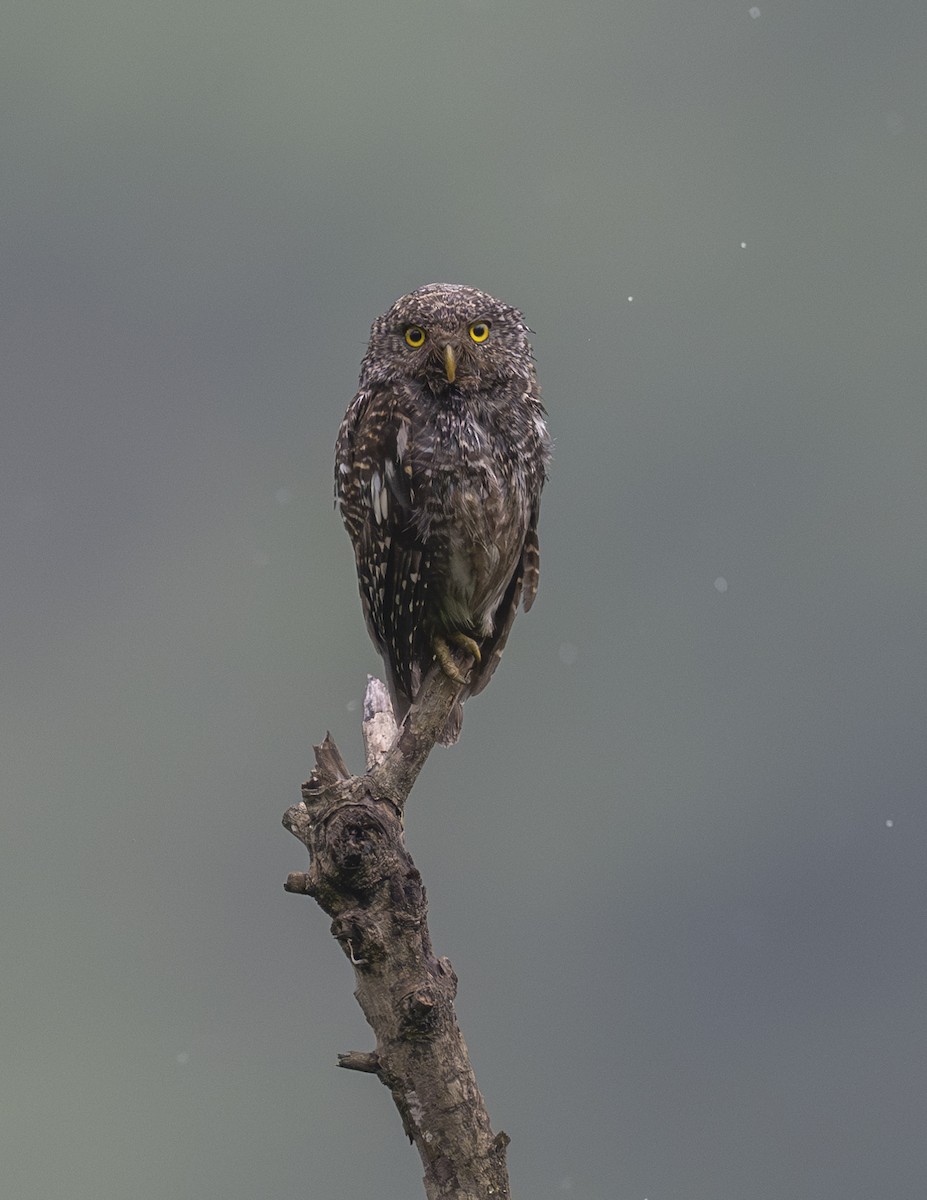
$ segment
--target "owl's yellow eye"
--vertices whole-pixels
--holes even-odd
[[[411,326],[406,329],[404,337],[406,344],[413,348],[420,348],[424,343],[426,334],[423,329],[417,326]]]
[[[472,323],[469,327],[469,333],[472,340],[477,343],[485,342],[489,338],[490,327],[488,322],[479,321]]]

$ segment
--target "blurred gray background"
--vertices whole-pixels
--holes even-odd
[[[9,1200],[408,1199],[420,1195],[420,1167],[383,1087],[334,1066],[337,1051],[371,1048],[347,964],[316,907],[281,890],[306,856],[280,826],[327,728],[359,766],[358,700],[377,661],[362,624],[349,544],[331,504],[331,450],[374,317],[406,290],[435,279],[471,283],[523,308],[531,325],[557,453],[542,512],[542,587],[489,690],[469,706],[460,747],[434,753],[409,805],[407,840],[429,888],[433,940],[461,975],[458,1011],[495,1127],[508,1131],[514,1200],[922,1200],[927,1186],[925,807],[927,13],[921,0],[578,0],[414,2],[15,0],[0,18],[2,310],[2,674],[0,1168]]]

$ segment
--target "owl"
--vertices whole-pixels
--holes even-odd
[[[370,635],[383,660],[396,720],[401,724],[434,660],[462,689],[440,740],[449,746],[459,738],[463,701],[485,688],[502,654],[520,600],[527,612],[536,596],[539,568],[537,528],[540,498],[552,450],[523,314],[483,292],[462,285],[429,284],[401,298],[373,324],[357,392],[342,422],[336,444],[335,497],[354,548],[361,600]]]

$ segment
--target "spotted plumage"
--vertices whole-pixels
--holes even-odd
[[[474,663],[441,740],[450,745],[459,735],[462,701],[485,688],[499,660],[520,600],[527,611],[535,597],[538,580],[537,511],[550,457],[550,444],[525,323],[520,312],[473,288],[433,283],[404,296],[373,324],[357,392],[345,415],[336,444],[335,488],[337,501],[354,547],[362,603],[370,634],[384,662],[396,719],[402,721],[436,655],[452,678],[456,669],[447,643],[469,652]]]

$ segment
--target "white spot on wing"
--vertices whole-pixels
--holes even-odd
[[[401,421],[396,439],[396,446],[397,458],[401,461],[405,455],[408,446],[409,428],[407,421]]]

